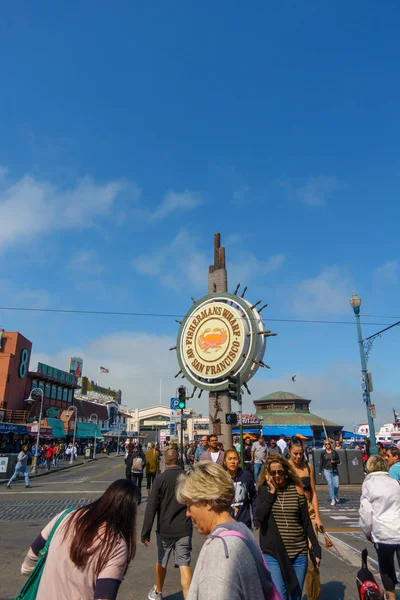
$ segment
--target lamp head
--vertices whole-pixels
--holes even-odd
[[[355,314],[358,315],[360,311],[361,302],[362,302],[360,297],[355,293],[353,293],[352,297],[350,300],[350,304]]]

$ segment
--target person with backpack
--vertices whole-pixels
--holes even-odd
[[[138,487],[141,493],[143,475],[145,464],[145,456],[142,450],[142,446],[139,444],[133,449],[132,453],[128,454],[129,460],[127,463],[127,470],[130,466],[130,471],[129,476],[132,480]]]
[[[233,447],[226,450],[223,465],[226,470],[233,480],[235,491],[234,501],[231,506],[230,511],[231,516],[238,522],[243,522],[251,531],[253,526],[252,521],[252,515],[254,521],[255,512],[256,508],[257,492],[252,475],[247,471],[242,469],[239,465],[240,461],[238,451]],[[254,525],[257,530],[260,526],[256,519]]]
[[[230,514],[230,508],[234,500],[234,485],[231,477],[220,465],[210,461],[200,461],[192,470],[185,474],[181,474],[178,480],[176,495],[178,502],[186,505],[186,515],[192,519],[195,529],[207,538],[200,553],[186,600],[207,600],[211,598],[229,598],[229,600],[282,600],[272,581],[259,548],[252,533],[245,524],[236,522]]]

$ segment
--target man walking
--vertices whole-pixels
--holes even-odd
[[[18,455],[14,474],[13,475],[8,482],[6,487],[11,490],[11,483],[18,477],[19,473],[23,473],[25,480],[25,487],[29,489],[29,476],[27,464],[29,456],[28,450],[28,446],[24,445],[21,451]]]
[[[252,451],[252,457],[254,468],[254,481],[257,482],[261,470],[265,462],[267,453],[267,446],[262,435],[260,435],[258,441],[253,444]]]
[[[218,448],[218,437],[214,434],[209,435],[209,449],[202,453],[200,457],[200,461],[207,460],[212,461],[221,465],[223,464],[225,455],[224,451]]]
[[[285,457],[286,457],[287,451],[287,443],[286,443],[284,434],[281,434],[280,437],[279,441],[277,443],[281,451],[282,456]]]
[[[157,527],[156,531],[158,551],[158,557],[155,571],[156,581],[155,586],[148,592],[148,600],[162,600],[162,591],[167,571],[168,561],[173,550],[175,557],[175,564],[180,568],[180,580],[184,598],[187,596],[192,577],[192,573],[190,568],[192,544],[192,520],[186,516],[186,506],[178,503],[175,496],[177,479],[183,471],[178,464],[179,459],[178,452],[174,449],[168,449],[165,453],[165,471],[157,476],[154,481],[152,491],[146,509],[141,535],[142,544],[148,546],[150,542],[150,536],[156,514],[157,516]]]
[[[208,448],[208,436],[206,435],[201,437],[201,444],[196,448],[194,460],[194,461],[195,466],[199,461],[201,456]]]

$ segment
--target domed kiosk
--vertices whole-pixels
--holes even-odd
[[[310,406],[311,400],[302,397],[289,392],[280,391],[274,392],[254,401],[256,416],[260,419],[262,426],[262,433],[267,438],[276,438],[283,434],[287,437],[291,437],[297,434],[317,440],[325,438],[324,426],[329,437],[336,439],[340,438],[343,427],[333,422],[318,416],[310,412]]]

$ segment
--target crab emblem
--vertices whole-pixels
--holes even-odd
[[[226,329],[220,328],[206,328],[199,336],[198,343],[202,351],[206,353],[211,349],[215,350],[219,350],[226,341],[228,336]]]

